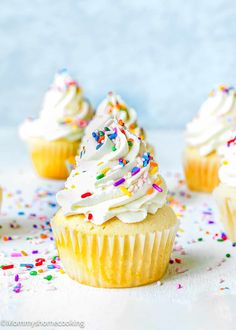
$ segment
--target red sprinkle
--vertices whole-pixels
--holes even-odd
[[[182,261],[180,258],[175,258],[175,262],[180,264]]]
[[[92,193],[88,192],[83,194],[82,193],[81,198],[86,198],[92,196]]]
[[[2,269],[5,270],[14,268],[14,265],[12,264],[10,265],[8,265],[2,266]]]
[[[90,212],[88,215],[88,220],[92,220],[93,218],[93,216]]]
[[[38,262],[36,263],[41,262],[45,262],[45,259],[43,258],[38,258],[34,260],[36,261],[34,262]]]

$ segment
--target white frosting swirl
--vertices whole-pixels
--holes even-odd
[[[162,207],[166,201],[167,188],[165,182],[158,173],[158,167],[150,155],[146,150],[145,144],[135,135],[129,132],[124,126],[120,126],[116,120],[110,119],[103,128],[92,133],[79,158],[77,156],[77,166],[71,173],[65,184],[65,189],[57,193],[57,200],[65,215],[80,214],[84,214],[86,219],[97,225],[101,224],[115,216],[125,223],[139,222],[143,220],[147,217],[147,213],[155,213],[157,209]]]
[[[93,113],[92,109],[88,101],[84,99],[81,89],[76,81],[72,79],[67,70],[63,69],[56,74],[52,85],[47,92],[44,99],[42,110],[38,119],[33,120],[31,119],[26,120],[20,128],[20,134],[22,138],[26,140],[32,137],[39,137],[50,141],[62,138],[65,138],[71,141],[75,141],[81,139],[84,133],[85,128],[92,117]]]
[[[222,155],[223,155],[220,168],[219,171],[219,178],[221,182],[229,186],[236,187],[236,130],[232,137],[227,143],[227,145],[221,148]]]
[[[202,156],[206,156],[212,152],[218,150],[219,146],[226,142],[225,137],[226,132],[233,127],[236,127],[236,104],[235,89],[232,87],[227,87],[222,85],[216,88],[218,89],[212,91],[209,95],[208,99],[203,103],[201,107],[198,115],[192,122],[187,125],[186,138],[187,144],[192,147],[198,148],[199,151]]]
[[[134,134],[141,138],[142,140],[145,139],[145,133],[143,128],[139,127],[137,123],[137,115],[136,110],[130,107],[124,102],[120,96],[113,92],[109,92],[107,96],[100,104],[97,109],[94,117],[91,121],[86,129],[86,133],[85,135],[89,134],[94,131],[98,127],[102,127],[107,120],[111,118],[116,118],[118,122],[119,120],[123,121],[128,129]]]

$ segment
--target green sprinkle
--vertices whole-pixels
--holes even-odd
[[[198,238],[198,241],[203,241],[203,238]]]
[[[112,151],[116,151],[117,150],[114,144],[112,147]]]
[[[224,242],[224,240],[220,238],[216,240],[219,242]]]
[[[109,131],[111,130],[107,127],[105,127],[104,129],[105,131]]]
[[[226,255],[227,258],[230,258],[231,256],[228,252]]]
[[[99,131],[99,135],[102,136],[104,136],[104,133],[101,131]]]
[[[38,274],[37,271],[32,271],[31,270],[30,275],[34,276]]]
[[[59,256],[54,256],[53,255],[52,260],[57,260],[55,259]]]
[[[100,174],[95,178],[98,180],[104,177],[106,175],[102,173]]]
[[[47,275],[49,276],[47,276],[43,278],[49,281],[52,280],[52,275]]]
[[[132,141],[128,141],[128,144],[131,148],[133,146],[133,142]]]

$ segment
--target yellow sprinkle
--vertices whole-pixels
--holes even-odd
[[[62,275],[63,274],[65,273],[63,269],[59,269],[61,270],[59,271]]]
[[[158,167],[153,167],[150,172],[151,175],[155,174],[157,171]]]
[[[219,88],[221,90],[225,90],[225,86],[224,85],[220,85]]]
[[[28,256],[28,254],[24,251],[22,249],[21,254],[24,256]]]
[[[180,228],[179,227],[178,232],[184,232],[184,230]]]
[[[103,174],[105,174],[111,169],[107,167],[108,168],[104,168],[101,172]]]
[[[223,163],[224,165],[228,165],[228,161],[224,160]]]
[[[127,188],[123,186],[121,186],[120,189],[124,194],[130,197],[131,196],[131,192],[129,192]]]
[[[74,189],[75,187],[75,185],[71,185],[71,188]]]
[[[99,166],[103,164],[103,162],[100,162],[96,165]]]
[[[71,123],[72,122],[72,118],[70,117],[66,117],[64,121],[67,123]]]
[[[38,272],[39,273],[43,273],[45,271],[43,269],[39,269]]]

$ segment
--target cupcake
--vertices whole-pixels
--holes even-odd
[[[65,189],[57,193],[57,201],[61,207],[52,220],[52,224],[56,245],[66,273],[72,278],[81,283],[97,287],[132,287],[142,285],[156,281],[163,277],[168,265],[178,225],[178,221],[170,206],[166,205],[167,188],[165,182],[158,172],[158,166],[151,156],[142,140],[128,130],[120,119],[120,122],[110,118],[103,127],[93,131],[84,146],[81,158],[77,157],[77,164],[65,183]]]
[[[221,85],[210,93],[208,98],[201,107],[198,115],[192,122],[187,125],[186,136],[186,141],[187,143],[184,154],[184,167],[186,182],[189,188],[194,191],[210,192],[219,184],[218,173],[220,158],[218,152],[220,146],[226,142],[227,132],[231,129],[236,126],[236,102],[235,91],[233,87],[227,87]]]
[[[20,137],[27,142],[34,167],[39,176],[46,178],[57,179],[64,179],[68,176],[68,172],[65,163],[68,158],[76,155],[86,126],[93,115],[92,109],[89,103],[84,97],[81,89],[76,81],[68,74],[67,70],[63,69],[58,72],[55,76],[54,82],[47,92],[45,96],[41,112],[38,119],[27,119],[20,127]]]
[[[220,214],[220,218],[224,226],[226,232],[231,241],[236,242],[236,130],[234,136],[230,139],[225,147],[223,153],[223,148],[221,149],[223,156],[219,170],[219,175],[220,183],[214,191],[214,196],[219,209]]]

